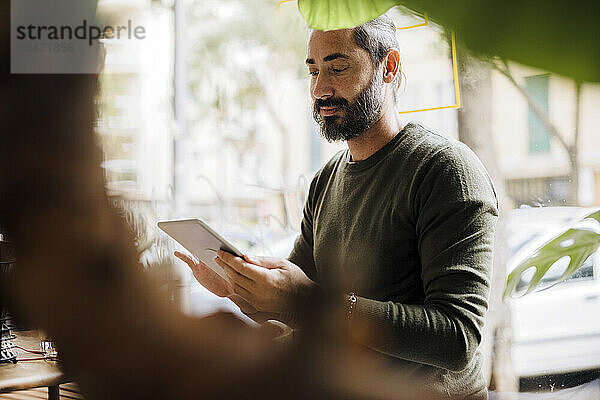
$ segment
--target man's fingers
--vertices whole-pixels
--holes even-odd
[[[234,293],[238,295],[248,302],[251,306],[257,310],[258,310],[254,304],[252,304],[253,298],[254,300],[254,295],[249,291],[245,288],[241,286],[234,282],[233,281],[232,285]]]
[[[185,261],[190,258],[186,255],[178,251],[174,251],[174,254],[175,256],[183,261]]]
[[[201,261],[197,262],[189,256],[185,254],[175,251],[174,253],[176,257],[185,262],[190,268],[193,272],[196,272],[202,270],[211,271],[212,273],[212,270]]]
[[[196,264],[193,259],[189,257],[189,256],[178,251],[175,251],[174,254],[175,256],[187,264],[191,268],[193,268]]]
[[[248,255],[244,255],[244,259],[250,263],[256,265],[266,268],[270,269],[279,268],[283,267],[286,260],[280,258],[274,257],[267,257]]]
[[[240,274],[245,276],[254,281],[264,279],[265,275],[265,271],[260,267],[247,262],[240,258],[229,253],[219,250],[217,253],[218,258],[220,259]]]
[[[216,256],[215,262],[224,269],[231,283],[235,283],[251,291],[254,287],[254,281],[238,272],[222,260]]]
[[[233,293],[227,296],[231,301],[239,307],[241,311],[247,315],[254,314],[258,312],[258,310],[253,306],[245,299],[238,294]]]

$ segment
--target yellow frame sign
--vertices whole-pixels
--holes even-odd
[[[455,36],[454,31],[451,34],[451,48],[452,56],[453,76],[455,91],[455,104],[452,105],[436,107],[420,109],[404,111],[399,111],[398,114],[405,114],[426,111],[430,111],[444,109],[456,109],[461,107],[460,100],[460,88],[458,76],[457,61],[456,53]]]
[[[451,33],[451,50],[452,56],[453,78],[455,90],[455,104],[451,105],[404,111],[399,111],[398,114],[404,114],[436,110],[447,109],[457,109],[461,107],[460,100],[460,88],[458,76],[457,59],[456,54],[455,35],[453,31]],[[426,26],[429,24],[428,16],[425,12],[424,17],[424,22],[406,27],[397,27],[397,30],[403,30]],[[277,7],[277,11],[279,11],[281,5],[296,0],[279,0]]]

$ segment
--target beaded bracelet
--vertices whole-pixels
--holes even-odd
[[[348,304],[347,319],[349,320],[351,319],[355,304],[356,304],[357,300],[357,298],[354,292],[350,292],[348,295]]]

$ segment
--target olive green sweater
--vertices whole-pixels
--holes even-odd
[[[318,284],[333,280],[341,281],[346,292],[355,292],[358,297],[351,319],[351,329],[367,330],[369,334],[364,344],[407,372],[419,374],[426,380],[428,389],[452,398],[486,399],[487,392],[481,369],[482,359],[478,348],[488,304],[494,230],[498,214],[497,200],[493,185],[484,167],[471,150],[463,144],[435,133],[416,123],[409,123],[389,142],[365,161],[351,162],[348,150],[338,153],[317,173],[311,183],[301,225],[301,231],[289,258]]]

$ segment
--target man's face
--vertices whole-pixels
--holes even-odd
[[[310,91],[313,102],[313,116],[315,120],[321,127],[321,134],[329,141],[348,140],[357,137],[374,123],[380,115],[384,99],[383,82],[383,75],[378,70],[374,70],[369,54],[355,43],[352,30],[323,31],[313,31],[309,37],[307,63],[311,77]]]

